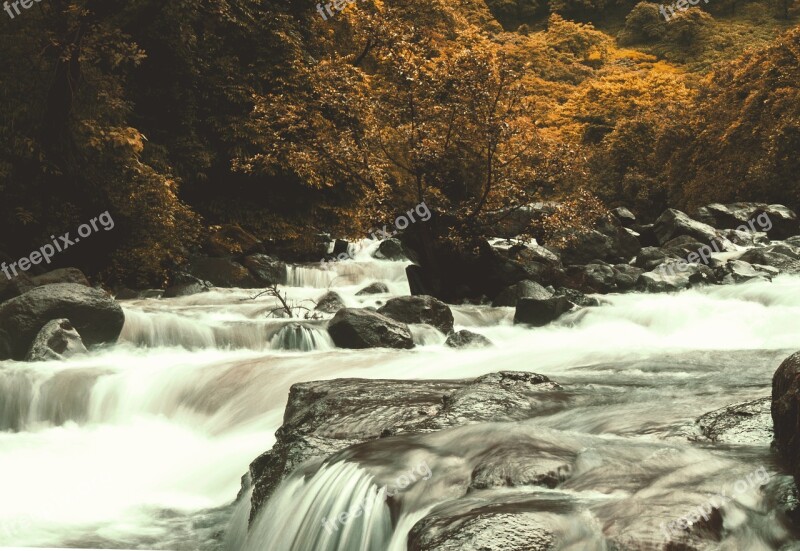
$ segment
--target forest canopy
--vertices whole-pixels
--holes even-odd
[[[797,152],[800,148],[800,32],[795,2],[708,2],[666,22],[654,4],[595,1],[468,0],[457,4],[440,0],[363,0],[324,20],[314,4],[292,1],[211,0],[166,2],[151,0],[46,0],[2,24],[0,151],[0,253],[13,259],[108,209],[114,215],[116,230],[68,253],[58,262],[79,266],[109,284],[160,285],[195,251],[211,227],[233,222],[272,242],[289,243],[301,253],[319,232],[363,237],[365,229],[424,200],[448,225],[439,237],[461,244],[490,233],[495,213],[536,200],[594,198],[608,207],[630,206],[646,217],[656,217],[665,207],[692,208],[708,202],[763,199],[800,207]]]

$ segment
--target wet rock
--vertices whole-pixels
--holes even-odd
[[[200,280],[209,282],[216,287],[230,288],[234,287],[241,288],[256,288],[260,286],[258,281],[253,276],[247,268],[229,258],[196,258],[190,262],[187,268],[187,272]]]
[[[378,309],[378,313],[403,323],[426,324],[433,326],[446,335],[453,331],[454,318],[451,310],[445,303],[431,296],[420,295],[398,297],[388,300],[385,305]]]
[[[87,352],[79,334],[68,319],[63,318],[47,322],[35,338],[28,353],[25,358],[26,362],[61,360]]]
[[[772,382],[771,411],[776,449],[789,461],[794,470],[795,478],[800,477],[800,351],[783,361],[774,374]]]
[[[127,300],[146,299],[151,298],[156,299],[164,297],[166,291],[162,289],[153,289],[135,290],[125,287],[121,287],[116,290],[114,297],[117,300]]]
[[[626,291],[634,288],[639,277],[644,271],[643,269],[627,264],[619,264],[614,266],[615,274],[615,287],[617,291]]]
[[[770,281],[771,279],[768,275],[761,271],[756,270],[751,264],[740,260],[732,260],[727,262],[725,269],[727,273],[723,279],[723,283],[729,284],[732,283],[740,283],[755,280],[761,280]]]
[[[408,260],[408,256],[401,242],[395,238],[391,238],[382,241],[372,256],[377,259],[393,261],[403,261]]]
[[[226,224],[210,235],[204,246],[205,252],[213,257],[226,257],[249,254],[255,252],[261,252],[262,244],[259,239],[239,226],[232,224]]]
[[[643,270],[627,265],[621,264],[613,267],[607,264],[592,263],[585,266],[571,266],[566,269],[565,283],[570,286],[586,293],[607,293],[624,291],[632,288]]]
[[[519,299],[524,298],[546,299],[553,297],[552,293],[534,281],[528,280],[524,280],[508,287],[495,297],[492,306],[499,307],[504,306],[515,307]]]
[[[713,270],[704,264],[691,264],[684,262],[679,261],[663,263],[656,270],[641,274],[636,283],[636,290],[652,293],[675,292],[695,285],[716,283],[718,279]]]
[[[775,247],[770,250],[766,249],[752,249],[745,252],[738,260],[752,265],[771,266],[783,272],[791,274],[800,274],[800,260],[777,251],[786,251],[786,248],[781,248]]]
[[[474,379],[458,380],[384,380],[342,379],[294,384],[291,388],[282,426],[277,432],[275,446],[251,463],[249,472],[253,485],[251,519],[284,478],[302,464],[313,459],[322,459],[358,444],[376,441],[385,436],[420,434],[478,422],[526,419],[552,407],[546,398],[549,393],[562,391],[560,387],[544,376],[525,372],[498,372]]]
[[[667,209],[656,221],[653,228],[660,245],[663,245],[675,238],[681,236],[688,236],[693,238],[703,244],[708,244],[719,237],[718,232],[712,227],[692,219],[684,213],[675,209]]]
[[[461,500],[453,504],[438,507],[414,526],[409,534],[409,548],[418,551],[456,551],[469,550],[492,551],[554,551],[560,548],[558,539],[552,530],[551,520],[535,505],[527,512],[523,502],[510,504],[505,507]]]
[[[643,247],[633,263],[634,266],[642,269],[645,271],[651,271],[670,259],[678,260],[681,257],[673,252],[670,252],[658,247]]]
[[[622,226],[627,227],[633,226],[636,222],[636,218],[634,214],[628,209],[624,207],[618,207],[611,210],[611,213],[615,216]]]
[[[283,285],[287,283],[287,274],[286,265],[284,262],[264,254],[257,253],[249,256],[242,259],[242,265],[248,269],[257,283],[261,286],[268,286],[276,284]]]
[[[724,205],[718,203],[710,204],[697,210],[697,219],[716,228],[723,229],[734,229],[751,220],[753,214],[758,208],[767,206],[762,203],[742,202]]]
[[[184,273],[179,273],[174,276],[172,284],[163,292],[163,298],[173,298],[191,295],[204,292],[208,292],[214,286],[207,282],[188,274]]]
[[[449,335],[445,342],[445,345],[452,348],[480,348],[492,346],[492,342],[484,336],[467,330],[460,330]]]
[[[744,231],[735,229],[731,229],[723,232],[723,237],[735,245],[749,247],[764,245],[769,242],[767,234],[763,232],[758,232]]]
[[[0,359],[24,359],[39,331],[51,320],[65,318],[69,319],[80,335],[84,343],[89,346],[99,344],[116,342],[124,323],[124,314],[119,304],[103,291],[81,285],[69,283],[60,283],[35,288],[0,305]]]
[[[702,439],[713,443],[761,446],[769,446],[773,437],[772,423],[770,414],[771,398],[763,398],[758,400],[728,406],[705,414],[696,420]]]
[[[564,297],[576,306],[585,307],[595,307],[600,305],[600,302],[596,298],[587,296],[583,293],[574,289],[563,287],[554,288],[554,296]]]
[[[574,306],[569,300],[564,297],[556,297],[547,299],[540,299],[524,298],[519,300],[516,308],[514,320],[514,324],[524,324],[539,327],[546,325],[557,319],[562,315],[570,310]]]
[[[383,294],[389,292],[389,288],[385,283],[379,282],[375,282],[365,287],[356,293],[356,296],[361,296],[377,294]]]
[[[388,348],[409,349],[414,347],[413,338],[407,325],[375,312],[365,309],[341,308],[328,325],[328,332],[336,346],[342,348],[358,349],[379,347]]]
[[[326,313],[334,314],[345,307],[343,299],[339,294],[333,291],[329,291],[316,300],[316,305],[315,310]]]

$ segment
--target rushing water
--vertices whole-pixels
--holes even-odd
[[[716,492],[763,465],[775,491],[785,479],[765,445],[714,449],[690,443],[686,437],[696,417],[718,407],[769,396],[772,374],[782,359],[800,348],[800,277],[779,277],[775,281],[691,290],[673,295],[624,295],[603,297],[601,307],[583,310],[540,330],[513,326],[511,308],[453,307],[457,328],[469,328],[490,338],[496,347],[458,352],[442,346],[444,337],[429,327],[413,327],[416,350],[335,350],[320,320],[289,320],[270,317],[274,298],[251,299],[255,290],[223,289],[178,299],[125,301],[126,322],[119,344],[64,362],[0,363],[0,546],[89,547],[160,549],[312,550],[403,549],[407,531],[427,511],[463,494],[460,481],[491,445],[503,449],[512,437],[528,450],[545,450],[576,466],[567,485],[535,494],[544,502],[582,503],[574,513],[553,516],[552,522],[565,542],[584,542],[574,549],[597,549],[602,523],[634,524],[644,516],[659,517],[654,503],[684,503],[687,511],[700,503],[702,491]],[[249,463],[272,446],[292,383],[343,377],[414,379],[467,378],[501,370],[524,370],[545,374],[565,387],[559,403],[531,422],[474,426],[409,438],[406,451],[384,459],[376,449],[369,465],[342,461],[287,479],[246,536],[247,498],[233,505]],[[350,262],[289,268],[288,298],[299,305],[334,288],[349,306],[377,306],[391,296],[409,294],[402,263],[371,260],[368,247]],[[792,538],[767,519],[769,496],[752,489],[725,508],[734,549],[778,549]],[[379,488],[423,459],[433,472],[429,487],[401,494],[401,514],[389,512]],[[377,502],[360,520],[330,534],[318,521],[367,501]],[[386,282],[391,293],[357,297],[356,292],[372,281]],[[636,508],[641,499],[650,500],[651,510]],[[488,490],[481,498],[490,501],[497,496]],[[422,458],[419,449],[434,450]]]

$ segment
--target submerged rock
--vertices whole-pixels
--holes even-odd
[[[331,314],[334,314],[345,306],[343,298],[337,293],[333,291],[329,291],[320,297],[317,301],[315,309],[318,311]]]
[[[408,260],[408,256],[401,242],[395,238],[391,238],[382,241],[372,256],[377,259],[393,261],[403,261]]]
[[[773,432],[770,414],[771,398],[764,398],[757,400],[728,406],[705,414],[696,420],[703,439],[714,443],[762,446],[769,446],[773,437]]]
[[[377,294],[383,294],[389,292],[389,288],[385,283],[381,282],[375,282],[365,287],[356,293],[356,296],[361,296]]]
[[[242,259],[242,265],[248,269],[260,286],[268,286],[277,284],[282,285],[287,283],[287,270],[284,262],[264,254],[256,253]]]
[[[358,349],[378,347],[389,348],[409,349],[414,347],[412,335],[407,325],[370,310],[351,308],[341,308],[329,323],[328,332],[336,346],[343,348]]]
[[[460,330],[449,335],[445,342],[445,345],[452,348],[479,348],[492,346],[492,342],[484,336],[467,330]]]

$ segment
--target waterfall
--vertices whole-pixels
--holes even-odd
[[[271,348],[276,350],[297,351],[329,350],[335,347],[329,335],[324,331],[318,328],[296,323],[292,323],[285,326],[272,337],[271,343]]]
[[[255,519],[245,546],[245,551],[277,550],[284,551],[383,551],[388,548],[392,538],[393,530],[389,509],[385,502],[385,489],[379,489],[372,476],[355,463],[347,462],[322,465],[310,479],[296,473],[285,481]]]

